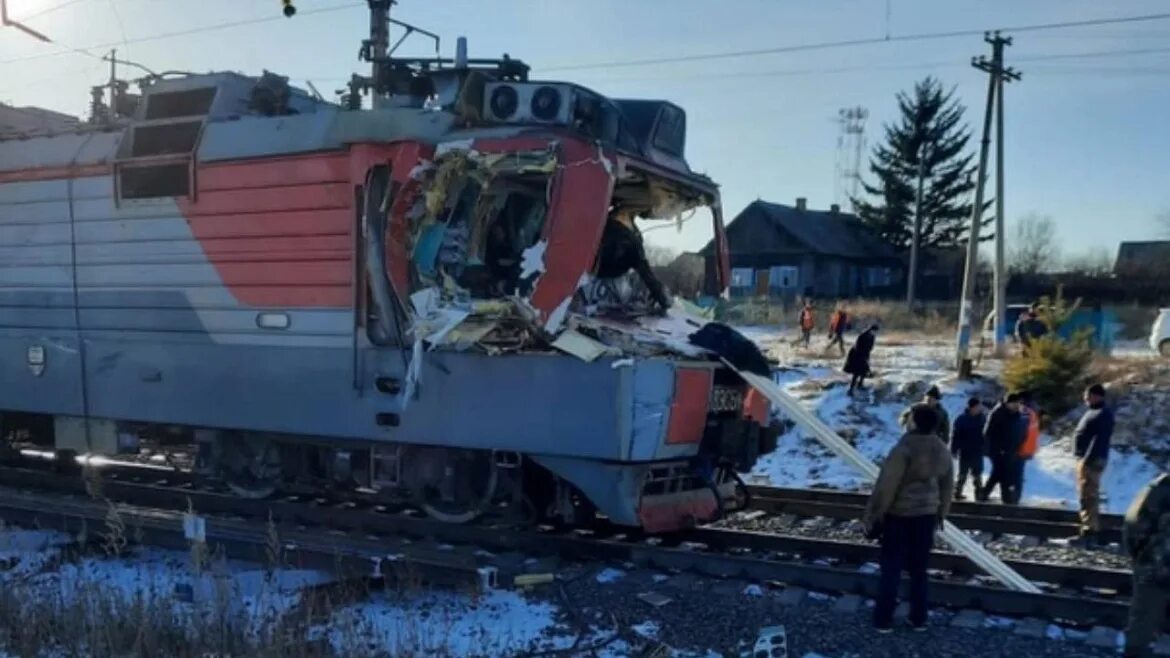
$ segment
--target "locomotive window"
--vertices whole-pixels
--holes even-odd
[[[480,206],[486,211],[479,218],[483,237],[476,242],[474,251],[475,263],[468,268],[461,283],[472,291],[473,296],[492,296],[513,294],[519,287],[522,295],[533,281],[521,281],[523,253],[539,241],[546,220],[545,179],[537,181],[506,180],[497,182],[488,192],[488,202]]]
[[[188,197],[190,192],[190,179],[188,163],[176,163],[150,166],[122,167],[119,171],[120,199],[138,199],[172,197]]]

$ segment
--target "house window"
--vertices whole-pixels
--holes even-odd
[[[795,289],[799,286],[799,269],[794,266],[777,266],[771,268],[770,275],[770,285],[773,289],[786,290],[784,291]]]
[[[731,272],[731,288],[751,288],[754,282],[754,271],[750,268],[733,268]]]
[[[867,286],[872,287],[883,287],[893,285],[893,269],[888,267],[871,267],[866,269],[866,278]]]

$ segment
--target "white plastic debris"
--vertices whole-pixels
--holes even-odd
[[[545,271],[545,265],[544,260],[547,247],[547,240],[541,240],[522,252],[520,280],[526,280]]]

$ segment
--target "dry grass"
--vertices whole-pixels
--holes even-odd
[[[953,303],[928,304],[911,312],[904,302],[859,299],[844,302],[846,309],[851,314],[854,331],[858,331],[871,324],[879,324],[884,331],[906,332],[921,335],[938,335],[955,332],[957,324],[958,305]],[[757,326],[772,325],[794,331],[799,307],[795,304],[787,305],[764,298],[734,300],[722,308],[721,319],[732,324]],[[827,333],[829,317],[835,307],[835,302],[819,301],[813,303],[817,313],[817,334]]]

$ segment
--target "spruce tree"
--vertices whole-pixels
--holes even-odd
[[[862,181],[867,197],[852,199],[857,216],[899,249],[909,250],[913,235],[919,159],[925,153],[922,233],[920,247],[954,248],[965,245],[969,231],[976,171],[973,152],[967,151],[972,132],[962,119],[966,108],[954,98],[954,90],[945,91],[940,81],[931,76],[915,84],[912,93],[899,92],[896,98],[901,114],[899,122],[884,125],[885,141],[874,148],[869,164],[870,172],[876,180],[872,183]],[[980,228],[981,241],[994,237],[984,228]],[[993,218],[984,219],[981,227],[987,227]]]

